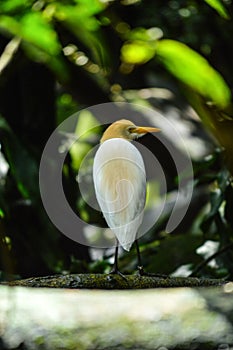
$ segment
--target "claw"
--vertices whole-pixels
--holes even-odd
[[[143,276],[145,273],[143,266],[137,266],[138,271],[140,276]]]
[[[117,269],[113,268],[110,272],[109,274],[112,274],[110,275],[115,274],[116,274],[123,278],[123,279],[127,281],[127,278]]]

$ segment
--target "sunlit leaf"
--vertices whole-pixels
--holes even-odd
[[[126,38],[127,40],[121,50],[121,60],[126,63],[131,64],[143,64],[147,62],[154,57],[156,48],[156,41],[162,37],[163,33],[161,29],[155,27],[147,29],[139,27],[127,32]]]
[[[204,0],[205,2],[217,11],[220,16],[226,19],[230,19],[229,13],[228,13],[221,0]]]
[[[52,55],[55,55],[59,53],[61,49],[60,43],[59,43],[56,32],[52,27],[43,17],[41,13],[35,12],[31,12],[23,17],[21,21],[21,32],[22,38],[32,43]]]
[[[20,25],[18,21],[12,17],[4,15],[1,15],[0,18],[0,31],[4,33],[5,32],[7,32],[13,35],[20,35]]]
[[[213,102],[216,105],[223,108],[230,104],[231,94],[230,90],[222,77],[215,69],[211,67],[207,60],[184,44],[171,40],[162,40],[157,43],[156,54],[157,57],[170,72],[177,78],[209,101]]]
[[[75,4],[76,2],[79,7],[80,13],[81,16],[85,16],[85,17],[89,16],[89,17],[97,14],[103,10],[106,6],[106,4],[104,4],[104,1],[98,0],[75,0]],[[107,1],[106,2],[107,4]]]
[[[154,57],[155,53],[155,45],[154,45],[150,43],[138,40],[136,40],[132,42],[126,42],[123,46],[121,50],[121,60],[126,63],[131,64],[143,64],[147,62]]]
[[[37,12],[32,12],[23,16],[20,21],[18,21],[12,17],[8,16],[0,16],[0,27],[8,31],[14,35],[21,37],[24,40],[31,43],[46,52],[52,55],[55,55],[59,53],[61,49],[56,33],[52,26],[44,19],[41,13]]]
[[[68,80],[68,75],[64,61],[60,55],[61,51],[61,46],[58,40],[57,35],[52,26],[48,23],[46,21],[40,13],[29,13],[21,18],[21,20],[16,20],[15,18],[8,16],[0,16],[0,31],[5,32],[5,31],[9,32],[14,35],[23,39],[21,45],[27,54],[32,60],[43,63],[49,66],[52,71],[56,74],[59,80],[64,81]]]
[[[86,29],[93,31],[97,30],[99,27],[99,21],[94,17],[92,12],[96,12],[94,11],[89,11],[91,10],[87,8],[89,7],[79,5],[75,6],[69,6],[67,5],[65,6],[61,4],[57,4],[55,16],[59,20],[65,24],[70,23],[75,28],[80,29],[81,26]]]
[[[73,168],[77,171],[79,169],[80,165],[83,160],[84,157],[91,148],[92,147],[88,141],[88,140],[90,136],[93,132],[94,131],[90,130],[98,125],[98,123],[95,117],[88,111],[83,110],[85,111],[81,111],[79,117],[75,132],[76,135],[81,136],[81,142],[78,142],[74,143],[70,150],[71,160],[72,158],[72,164]]]

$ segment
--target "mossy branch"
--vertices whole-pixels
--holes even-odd
[[[222,279],[208,279],[189,277],[157,277],[134,275],[125,275],[124,278],[121,276],[113,274],[73,274],[69,275],[57,275],[53,276],[29,278],[27,279],[12,281],[6,283],[11,286],[37,287],[58,288],[74,288],[82,289],[80,288],[95,289],[135,289],[158,288],[188,287],[196,287],[219,286],[223,285],[227,282]]]

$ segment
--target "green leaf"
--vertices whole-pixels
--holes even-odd
[[[157,27],[153,27],[148,29],[141,27],[137,27],[139,28],[134,28],[134,29],[128,32],[127,32],[126,36],[128,40],[141,40],[146,42],[150,41],[154,41],[160,39],[163,35],[163,33],[161,29]]]
[[[126,63],[131,64],[143,64],[147,62],[154,57],[156,48],[155,49],[155,45],[151,44],[151,43],[139,40],[136,40],[132,42],[126,42],[121,49],[121,60]]]
[[[79,116],[78,121],[75,132],[76,135],[79,135],[79,142],[75,142],[72,146],[69,151],[71,156],[72,162],[72,166],[75,171],[78,171],[81,164],[84,158],[87,154],[91,147],[90,143],[88,141],[90,135],[93,135],[93,128],[97,126],[98,124],[97,120],[96,119],[92,114],[91,112],[84,110],[82,111],[81,111]]]
[[[13,35],[19,35],[20,29],[20,25],[18,21],[12,17],[4,15],[1,15],[0,18],[0,31],[4,33],[5,32],[7,32]]]
[[[12,34],[18,36],[27,42],[32,44],[51,55],[57,55],[61,50],[61,46],[58,40],[56,32],[53,28],[39,12],[32,12],[25,15],[18,21],[12,17],[8,16],[0,16],[0,28],[6,30]]]
[[[0,3],[0,11],[3,13],[9,13],[19,11],[24,9],[31,5],[33,2],[33,0],[23,0],[25,1],[19,0],[5,0]]]
[[[55,31],[51,25],[45,20],[41,13],[37,12],[27,14],[22,18],[21,23],[21,34],[23,39],[34,44],[36,46],[40,48],[51,55],[57,55],[61,50],[61,46],[58,40],[57,35]]]
[[[154,27],[147,29],[139,27],[126,33],[125,37],[126,41],[121,49],[121,60],[126,63],[131,64],[143,64],[147,62],[154,57],[156,50],[156,44],[157,40],[161,38],[163,34],[161,28]]]
[[[3,210],[0,208],[0,218],[4,218],[5,215]]]
[[[177,78],[182,82],[197,92],[207,100],[212,102],[220,108],[224,108],[229,105],[231,98],[231,92],[221,75],[213,68],[211,66],[205,58],[184,44],[171,40],[162,40],[157,42],[156,55],[163,65]]]
[[[101,12],[106,6],[105,1],[95,0],[75,0],[75,1],[77,4],[79,11],[79,15],[82,17],[89,17],[97,14]]]
[[[218,14],[225,19],[230,19],[229,13],[228,13],[221,0],[204,0],[207,4],[217,11]]]
[[[21,20],[16,20],[15,18],[8,16],[0,16],[0,31],[6,31],[11,33],[11,34],[23,39],[21,45],[24,50],[31,59],[37,62],[41,62],[47,65],[57,76],[59,80],[64,81],[68,80],[68,74],[66,66],[61,54],[61,46],[58,40],[57,35],[51,24],[47,22],[41,13],[28,13],[21,18]]]

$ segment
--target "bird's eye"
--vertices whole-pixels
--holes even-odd
[[[131,126],[133,127],[128,127],[128,131],[129,133],[133,133],[135,131],[135,127]]]

